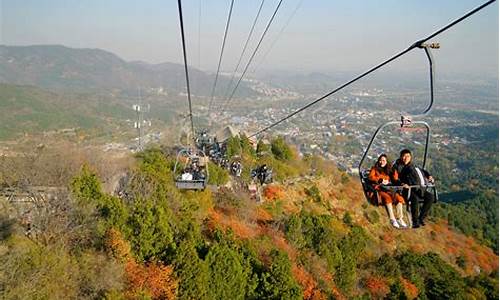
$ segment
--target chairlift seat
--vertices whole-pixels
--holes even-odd
[[[206,186],[205,181],[206,180],[177,180],[176,179],[175,184],[178,189],[185,190],[204,190]]]

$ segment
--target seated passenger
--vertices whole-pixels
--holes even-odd
[[[268,169],[266,164],[263,164],[258,170],[257,178],[258,178],[262,186],[265,183],[268,175]]]
[[[403,193],[409,202],[411,211],[413,228],[417,228],[426,224],[424,222],[428,214],[433,202],[435,201],[434,194],[428,191],[425,186],[429,183],[434,183],[434,179],[426,170],[417,167],[413,164],[412,159],[411,151],[407,149],[403,149],[400,153],[400,166],[393,166],[394,169],[399,167],[401,170],[399,174],[399,180],[405,189]],[[424,203],[420,212],[419,211],[419,203],[422,199]],[[421,186],[419,187],[409,187],[411,186]]]
[[[236,167],[236,177],[241,177],[242,170],[242,166],[240,162],[237,162]]]
[[[186,180],[186,181],[190,180],[189,181],[193,180],[193,175],[188,171],[190,170],[186,169],[183,172],[182,176],[181,174],[181,180]]]
[[[398,180],[397,176],[397,172],[393,172],[387,160],[387,156],[385,154],[381,154],[378,159],[376,164],[371,169],[368,178],[374,185],[379,197],[375,202],[381,201],[386,206],[392,226],[396,228],[406,228],[407,226],[403,219],[403,204],[405,201],[401,195],[384,188],[384,186],[394,183]],[[397,221],[393,211],[392,203],[396,203],[396,209],[398,218]]]

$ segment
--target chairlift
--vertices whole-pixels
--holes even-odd
[[[198,149],[184,148],[178,152],[174,169],[174,180],[177,188],[183,190],[205,190],[209,177],[208,166],[208,159],[203,151]]]
[[[418,126],[425,129],[425,137],[424,151],[422,159],[422,168],[425,168],[428,155],[428,147],[430,143],[430,137],[431,133],[430,126],[425,121],[414,121],[409,124],[403,124],[403,122],[393,121],[379,126],[370,141],[359,163],[358,168],[360,179],[364,192],[366,198],[368,202],[373,203],[373,198],[378,198],[378,193],[374,186],[374,185],[378,184],[370,181],[368,177],[371,168],[365,168],[363,163],[367,157],[373,143],[376,139],[379,133],[385,128],[390,126],[408,128],[410,127],[415,128]],[[432,190],[437,201],[438,197],[435,185],[431,183],[426,183],[425,186],[410,186],[410,193],[413,188],[424,188]],[[403,188],[400,186],[383,186],[388,190],[395,192],[400,192]]]
[[[373,203],[373,197],[378,198],[378,193],[374,186],[378,183],[370,182],[368,177],[370,169],[364,168],[363,164],[371,147],[377,136],[384,128],[395,125],[403,129],[416,128],[417,126],[424,127],[426,132],[426,138],[424,146],[424,150],[422,164],[422,168],[425,168],[430,140],[430,127],[425,121],[414,121],[411,116],[401,116],[400,121],[391,121],[379,126],[373,135],[358,165],[358,170],[361,183],[366,198],[368,202]],[[437,43],[426,44],[420,43],[417,47],[424,49],[429,62],[430,84],[430,102],[423,112],[413,116],[424,116],[430,112],[434,102],[434,63],[432,54],[430,49],[437,49],[441,46]],[[419,188],[432,189],[435,197],[435,201],[437,201],[438,197],[436,186],[432,183],[427,183],[423,186],[410,186],[408,193],[411,193],[412,189]],[[386,186],[386,189],[396,192],[400,192],[403,188],[400,186]]]

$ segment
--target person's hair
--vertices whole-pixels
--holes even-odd
[[[408,149],[404,149],[400,151],[400,157],[401,157],[406,154],[410,154],[410,155],[412,154],[410,150]]]
[[[379,172],[382,172],[388,175],[392,174],[391,173],[391,168],[390,166],[391,164],[386,154],[381,154],[378,158],[376,163],[376,167]],[[387,162],[385,166],[386,167],[381,167],[379,163],[382,157],[385,157]]]

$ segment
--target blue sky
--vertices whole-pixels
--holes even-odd
[[[289,70],[299,72],[321,71],[326,72],[345,71],[356,72],[364,70],[407,47],[414,41],[425,36],[484,2],[475,0],[368,0],[362,1],[308,0],[283,0],[282,6],[254,62],[254,67],[265,70]],[[100,48],[114,53],[127,60],[140,60],[155,63],[168,61],[181,62],[182,58],[176,0],[150,0],[138,1],[120,0],[1,0],[1,24],[0,43],[10,45],[57,44],[79,48]],[[498,75],[498,4],[496,3],[436,38],[443,47],[435,53],[437,64],[444,73],[466,73]],[[216,69],[224,27],[230,0],[183,0],[190,65],[212,71]],[[229,71],[234,68],[252,21],[260,4],[260,0],[235,0],[233,16],[222,66],[223,70]],[[425,56],[417,51],[390,66],[396,70],[426,69]],[[251,46],[255,44],[278,0],[267,0]],[[285,23],[300,2],[300,8],[267,56],[263,58]],[[201,2],[201,24],[198,17]]]

